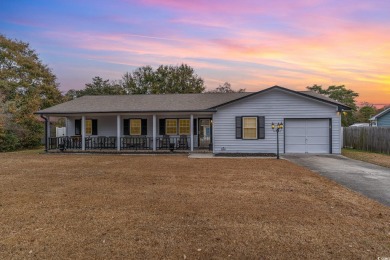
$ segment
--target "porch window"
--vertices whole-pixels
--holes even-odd
[[[189,135],[190,133],[190,119],[179,119],[179,134],[182,135]]]
[[[85,121],[86,135],[92,135],[92,120],[87,120]]]
[[[130,122],[130,135],[141,135],[141,119],[131,119]]]
[[[243,139],[257,139],[257,117],[243,117]]]
[[[175,119],[167,119],[165,120],[166,124],[166,130],[165,128],[166,135],[176,135],[177,133],[177,120]]]

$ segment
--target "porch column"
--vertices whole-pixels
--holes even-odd
[[[192,152],[194,149],[194,142],[193,127],[194,129],[193,120],[193,114],[191,114],[190,117],[190,151]]]
[[[120,139],[121,135],[121,123],[120,125],[121,120],[121,116],[119,115],[117,115],[117,150],[120,151],[121,149]]]
[[[65,117],[65,135],[66,137],[69,136],[68,131],[69,122],[67,121],[69,120],[68,117]]]
[[[82,145],[82,149],[84,152],[85,148],[85,135],[86,137],[85,121],[86,120],[85,116],[82,116],[81,129]]]
[[[214,155],[214,113],[212,114],[211,127],[211,135],[210,139],[212,144],[212,152]]]
[[[46,142],[47,142],[49,148],[50,144],[51,133],[50,129],[51,131],[50,122],[50,116],[47,116],[47,123],[46,128],[47,134],[47,138]]]
[[[153,118],[153,141],[152,139],[153,145],[153,151],[156,151],[157,146],[156,143],[156,138],[157,134],[156,129],[156,116],[154,113]]]

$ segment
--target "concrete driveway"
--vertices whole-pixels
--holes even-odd
[[[372,164],[352,159],[339,155],[317,155],[296,154],[282,155],[281,157],[297,164],[305,167],[326,177],[335,181],[340,184],[360,193],[370,198],[378,201],[390,207],[390,169]]]

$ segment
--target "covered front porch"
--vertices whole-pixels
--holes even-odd
[[[66,133],[62,136],[50,136],[50,123],[46,124],[46,150],[50,152],[103,152],[118,153],[181,152],[212,152],[213,148],[212,141],[212,114],[186,114],[163,113],[165,114],[112,114],[108,115],[94,114],[72,115],[55,115],[56,117],[61,116],[65,119],[65,123]],[[50,122],[50,116],[46,116],[47,122]]]

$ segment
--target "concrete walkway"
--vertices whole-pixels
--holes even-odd
[[[352,159],[339,155],[316,155],[294,154],[290,154],[288,155],[283,155],[283,158],[316,172],[343,185],[368,197],[378,201],[390,207],[390,169],[372,164]]]
[[[222,159],[220,158],[229,159],[276,159],[275,157],[263,156],[220,156],[222,155],[215,156],[214,154],[210,153],[190,153],[188,157],[188,158],[197,159]]]

